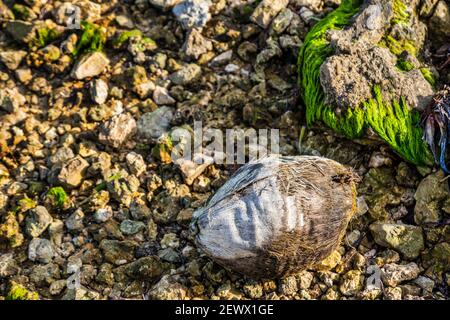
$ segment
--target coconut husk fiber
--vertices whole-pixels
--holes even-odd
[[[273,156],[243,165],[215,194],[204,207],[195,211],[191,227],[195,234],[195,239],[198,247],[219,264],[254,279],[267,278],[277,278],[306,269],[323,260],[335,250],[343,236],[349,221],[356,209],[356,190],[352,170],[332,160],[320,157],[310,156],[283,157]]]

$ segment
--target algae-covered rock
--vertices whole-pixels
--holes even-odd
[[[445,200],[449,198],[450,189],[449,191],[448,181],[443,180],[445,176],[444,171],[438,171],[429,175],[422,180],[419,185],[414,196],[416,203],[414,210],[414,219],[417,224],[426,224],[439,222],[441,218],[441,210]]]
[[[13,281],[12,281],[10,285],[10,288],[5,298],[7,300],[39,300],[39,296],[37,292],[30,291],[28,290],[22,285]]]
[[[412,259],[417,258],[420,253],[424,248],[424,241],[421,227],[406,225],[386,223],[375,223],[369,226],[376,243],[382,246],[388,247],[398,251],[407,259]]]
[[[402,68],[404,56],[419,57],[426,35],[426,26],[417,18],[417,9],[418,1],[409,1],[407,5],[401,0],[377,1],[343,0],[338,8],[314,26],[305,39],[299,55],[299,82],[303,99],[306,106],[306,119],[309,125],[319,121],[337,132],[351,138],[364,136],[369,128],[405,159],[417,165],[432,165],[432,156],[422,137],[423,130],[419,125],[419,112],[423,110],[434,94],[433,87],[424,76],[421,68],[412,66],[408,71]],[[423,67],[423,63],[418,64]]]
[[[24,242],[24,237],[21,231],[16,215],[12,212],[8,212],[4,217],[2,222],[0,225],[0,248],[3,241],[9,246],[13,248],[20,246]]]

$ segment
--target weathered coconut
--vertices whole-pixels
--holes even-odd
[[[195,238],[198,245],[208,256],[223,266],[253,278],[276,278],[305,269],[321,261],[335,250],[345,232],[346,227],[356,207],[356,195],[353,172],[337,162],[324,158],[311,156],[279,157],[272,156],[244,165],[220,188],[204,207],[194,212],[191,228],[196,233]]]

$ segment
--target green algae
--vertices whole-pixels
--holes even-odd
[[[17,212],[25,212],[36,207],[37,205],[36,201],[30,198],[26,195],[22,199],[18,200],[17,207],[15,210]]]
[[[56,29],[52,28],[48,28],[44,27],[45,28],[40,28],[36,30],[36,34],[35,39],[29,44],[32,46],[43,47],[57,39],[60,35],[60,34]]]
[[[82,33],[77,42],[74,50],[72,53],[73,56],[76,57],[82,54],[90,52],[103,51],[106,40],[106,35],[104,31],[101,27],[94,24],[86,21],[81,22]]]
[[[129,31],[125,31],[119,34],[119,35],[113,42],[113,47],[117,49],[121,47],[126,43],[132,38],[137,38],[140,40],[139,41],[136,48],[140,51],[155,49],[157,46],[156,42],[152,39],[143,35],[141,31],[137,29],[134,29]]]
[[[391,21],[392,24],[408,23],[410,19],[410,14],[408,13],[408,9],[407,5],[400,0],[394,0],[393,3],[393,8],[394,16],[392,20]]]
[[[37,292],[33,292],[26,289],[23,285],[13,282],[12,283],[10,289],[7,295],[6,294],[5,300],[39,300],[39,296]]]
[[[427,68],[421,68],[420,70],[423,76],[430,84],[430,85],[434,87],[436,83],[436,81],[433,75],[429,69]]]
[[[396,66],[399,70],[407,72],[413,70],[415,67],[412,63],[404,59],[400,58],[397,61]]]
[[[50,199],[57,207],[63,207],[66,202],[68,201],[68,197],[65,191],[62,187],[58,186],[59,187],[53,187],[47,192],[46,197]]]
[[[423,131],[419,124],[420,120],[419,114],[414,111],[410,111],[404,98],[399,96],[399,101],[386,102],[382,99],[380,86],[374,85],[374,97],[365,102],[360,106],[349,106],[342,114],[337,114],[330,106],[326,105],[324,93],[320,83],[320,67],[333,52],[326,37],[326,31],[336,29],[341,29],[348,25],[352,17],[358,12],[363,1],[359,0],[343,0],[339,7],[315,25],[308,34],[300,50],[298,63],[299,79],[299,84],[302,89],[302,98],[307,110],[305,114],[307,125],[311,125],[317,121],[322,122],[334,131],[352,139],[361,137],[369,126],[394,150],[405,159],[417,165],[429,165],[433,163],[431,153],[422,139]],[[387,47],[397,56],[405,50],[415,55],[417,50],[409,40],[397,40],[387,34],[379,45]],[[394,4],[394,17],[391,24],[406,23],[409,18],[405,5],[396,0]],[[412,66],[401,61],[398,67],[407,69]]]
[[[126,31],[122,32],[113,42],[113,46],[117,48],[121,47],[124,44],[131,38],[134,37],[142,37],[142,32],[138,29],[132,29],[134,30]]]
[[[12,9],[15,19],[24,20],[28,20],[30,17],[30,8],[27,7],[27,6],[19,4],[18,5],[17,3],[13,5]]]

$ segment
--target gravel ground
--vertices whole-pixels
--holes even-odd
[[[307,32],[319,19],[337,7],[339,0],[312,0],[268,1],[264,11],[255,10],[260,1],[222,0],[183,2],[172,12],[177,0],[82,0],[67,2],[47,0],[0,1],[0,299],[311,299],[448,299],[450,280],[450,190],[444,173],[438,169],[418,168],[404,162],[384,144],[368,140],[349,141],[323,129],[305,127],[297,86],[297,53]],[[255,281],[224,269],[197,250],[189,229],[190,216],[238,169],[233,165],[200,165],[172,162],[170,133],[176,127],[193,128],[194,120],[201,120],[205,129],[280,128],[280,153],[286,155],[309,154],[325,156],[352,167],[361,177],[358,187],[358,212],[349,225],[343,242],[335,252],[318,266],[280,280]],[[436,10],[427,11],[430,32],[440,38],[450,23],[449,10],[445,1],[422,1]],[[444,62],[441,53],[448,45],[426,45],[426,58],[442,85],[449,82],[449,68],[437,68]],[[84,31],[72,26],[82,18]]]

